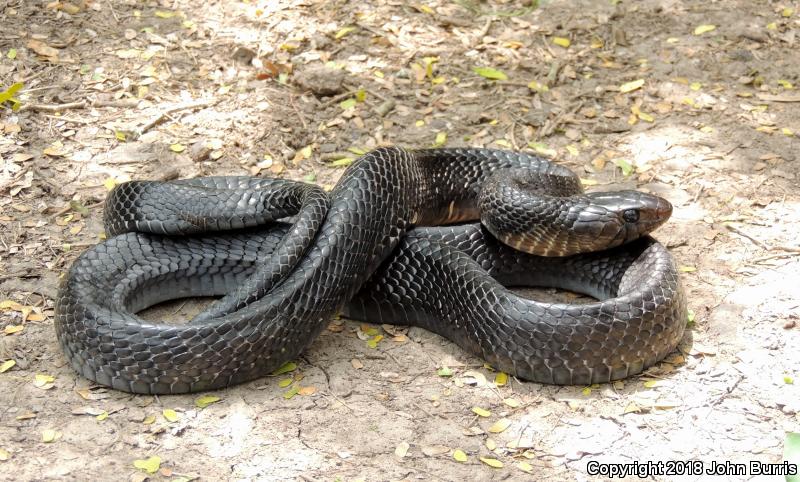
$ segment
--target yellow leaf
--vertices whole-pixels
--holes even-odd
[[[645,381],[643,384],[645,388],[653,388],[659,385],[658,381],[656,380],[647,380],[649,381]]]
[[[21,311],[23,306],[19,303],[12,300],[5,300],[1,302],[0,303],[0,309],[4,310],[8,310],[10,309],[16,311]]]
[[[438,132],[435,139],[433,146],[438,147],[444,145],[447,139],[447,133],[445,132]]]
[[[576,157],[580,154],[578,148],[571,144],[566,146],[565,147],[565,148],[569,153],[571,156]]]
[[[776,30],[778,29],[777,24],[776,22],[772,22],[768,24],[767,23],[766,28],[769,30]]]
[[[508,376],[506,373],[502,372],[498,372],[495,376],[495,377],[494,381],[496,386],[504,386],[506,385],[508,380]]]
[[[10,453],[7,451],[1,448],[0,449],[0,461],[7,461],[10,457]]]
[[[15,360],[7,360],[1,364],[0,365],[0,373],[3,373],[7,371],[11,368],[16,364]]]
[[[701,35],[705,33],[710,32],[716,29],[716,25],[705,24],[704,25],[700,25],[694,29],[694,35]]]
[[[780,79],[781,80],[777,80],[777,83],[786,89],[793,89],[793,87],[794,87],[792,83],[786,80]]]
[[[127,136],[125,132],[117,130],[114,131],[115,137],[116,139],[122,142],[125,142],[127,138]]]
[[[542,93],[550,91],[548,86],[537,81],[532,81],[527,84],[528,88],[536,92]]]
[[[528,146],[535,150],[538,153],[550,157],[554,157],[558,154],[556,150],[548,147],[547,145],[543,143],[530,141],[528,144]]]
[[[134,460],[133,464],[135,468],[142,470],[150,474],[152,474],[158,471],[160,467],[161,459],[159,456],[153,456],[146,459],[140,459]]]
[[[185,151],[186,147],[183,145],[179,143],[174,143],[176,144],[171,144],[169,148],[174,152],[179,153]]]
[[[523,461],[522,461],[517,464],[518,468],[523,471],[528,473],[532,473],[533,471],[533,466],[527,462]]]
[[[623,412],[623,414],[632,413],[637,413],[641,412],[641,408],[634,402],[630,402],[625,408]]]
[[[95,417],[98,421],[103,421],[107,419],[109,415],[107,411],[103,410],[102,412]]]
[[[103,181],[103,186],[109,191],[110,191],[117,185],[117,181],[113,178],[108,178]]]
[[[787,7],[782,10],[781,15],[782,17],[787,18],[791,17],[794,13],[794,9],[790,7]]]
[[[366,99],[366,91],[362,88],[356,92],[356,96],[355,97],[357,102],[364,102]]]
[[[382,335],[377,335],[367,341],[367,345],[368,347],[373,349],[377,348],[378,343],[385,337]]]
[[[171,409],[164,409],[162,412],[163,417],[169,422],[172,423],[177,421],[180,417],[178,413],[175,410]]]
[[[585,396],[587,396],[591,394],[591,389],[590,387],[586,387],[582,389],[582,394]]]
[[[154,423],[156,420],[156,416],[154,415],[150,415],[146,417],[145,418],[142,422],[142,423],[146,425],[150,425]]]
[[[315,393],[316,391],[316,387],[312,386],[304,386],[306,387],[301,387],[298,392],[299,395],[304,396],[309,396]]]
[[[24,327],[24,325],[7,325],[4,329],[4,334],[9,335],[23,331]],[[2,371],[1,369],[0,372]]]
[[[560,46],[564,48],[568,48],[571,44],[570,40],[568,38],[560,37],[554,37],[552,41],[556,45]]]
[[[155,12],[155,16],[159,18],[165,19],[174,17],[177,13],[173,11],[168,11],[156,10]]]
[[[638,112],[637,115],[638,118],[646,122],[651,123],[655,120],[653,116],[647,113],[642,112]]]
[[[195,405],[199,408],[205,408],[209,405],[217,402],[221,400],[220,398],[215,396],[210,395],[206,395],[200,397],[195,400]]]
[[[622,93],[628,93],[640,89],[644,85],[645,81],[644,79],[638,79],[633,81],[625,83],[619,86],[619,91]]]
[[[421,120],[417,120],[415,123],[416,128],[417,127],[421,127],[425,125],[425,121]]]
[[[50,443],[54,441],[61,436],[61,433],[55,430],[51,429],[47,429],[42,432],[42,442],[46,443]]]
[[[498,460],[493,458],[479,457],[480,460],[485,464],[491,466],[489,467],[497,468],[501,468],[505,465],[500,461]]]
[[[293,382],[293,378],[287,378],[282,380],[281,379],[278,383],[278,385],[280,388],[284,388],[288,386]]]
[[[496,421],[493,425],[488,428],[488,431],[492,433],[500,433],[504,431],[511,425],[512,421],[506,418],[501,418],[500,420]]]
[[[512,147],[510,143],[507,140],[503,139],[499,139],[494,141],[495,144],[505,148],[509,149]]]
[[[788,375],[785,375],[783,378],[784,383],[788,385],[793,385],[794,383],[794,378]]]
[[[402,442],[397,445],[397,446],[394,452],[396,456],[400,457],[401,458],[406,456],[410,446],[407,442]]]
[[[48,383],[52,383],[55,379],[55,377],[45,374],[36,374],[34,378],[34,386],[41,388],[48,384]]]
[[[504,403],[508,406],[512,408],[517,408],[521,406],[522,404],[519,400],[512,398],[508,398],[503,400]]]
[[[695,91],[699,91],[702,87],[702,83],[698,82],[692,82],[689,86],[691,90]]]
[[[790,137],[794,135],[794,133],[791,129],[787,128],[782,128],[781,131],[783,134]]]
[[[334,38],[338,40],[342,38],[350,33],[356,29],[357,28],[350,26],[352,27],[345,27],[341,29],[335,34]]]
[[[431,15],[435,14],[435,11],[430,7],[426,5],[418,5],[417,8],[420,11]]]
[[[354,98],[350,98],[340,102],[340,107],[344,110],[346,110],[355,107],[358,101]]]
[[[453,457],[456,461],[461,462],[466,462],[468,458],[466,454],[466,453],[459,449],[456,449],[453,454]]]
[[[580,178],[580,181],[583,186],[593,186],[598,184],[598,181],[593,179],[590,179]]]
[[[472,411],[479,416],[483,417],[487,417],[491,416],[491,412],[482,408],[476,406],[472,408]]]
[[[497,448],[496,442],[492,439],[490,438],[486,440],[485,444],[488,450],[493,451]]]
[[[681,266],[677,269],[681,272],[694,272],[698,269],[696,267],[690,266]]]
[[[275,376],[294,371],[297,367],[296,363],[290,361],[286,363],[271,374],[273,376]]]

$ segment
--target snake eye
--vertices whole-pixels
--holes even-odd
[[[631,223],[637,222],[638,221],[640,216],[639,211],[638,209],[628,209],[623,212],[622,216],[625,221]]]

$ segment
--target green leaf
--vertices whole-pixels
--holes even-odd
[[[445,143],[447,139],[447,133],[445,132],[438,132],[435,139],[433,146],[434,147],[439,147],[445,144]]]
[[[530,141],[528,144],[528,146],[535,150],[539,154],[551,157],[555,157],[557,155],[557,151],[549,147],[543,143]]]
[[[10,48],[7,54],[7,58],[12,60],[16,58],[17,54],[17,50],[13,48]]]
[[[453,375],[453,371],[450,367],[445,366],[437,370],[437,375],[441,377],[452,377]]]
[[[307,182],[311,183],[316,182],[316,180],[317,178],[315,173],[310,173],[303,177],[305,182]]]
[[[13,100],[13,97],[16,92],[23,88],[24,84],[22,83],[13,83],[9,88],[2,92],[0,92],[0,103]]]
[[[355,107],[358,101],[354,98],[350,98],[345,100],[340,103],[340,107],[344,110],[346,110]]]
[[[353,163],[355,159],[346,157],[345,158],[337,159],[332,162],[331,161],[331,166],[336,167],[344,167],[348,166]]]
[[[297,367],[296,363],[290,361],[286,363],[272,373],[272,376],[275,376],[290,372],[291,372],[297,369]]]
[[[800,464],[800,433],[787,432],[785,436],[784,449],[784,455],[783,460],[796,466]],[[800,474],[793,475],[785,475],[786,482],[800,482]]]
[[[473,70],[474,72],[483,77],[492,80],[507,80],[508,78],[506,74],[499,70],[489,67],[474,67]]]
[[[689,309],[687,311],[687,324],[688,326],[692,326],[694,324],[695,320],[695,314],[693,310]]]
[[[634,172],[634,168],[629,162],[624,159],[618,158],[620,159],[614,159],[612,162],[621,169],[622,173],[626,177],[630,175]]]
[[[292,386],[288,391],[283,394],[283,398],[288,400],[292,398],[299,393],[300,389],[300,387],[299,383],[297,383]]]

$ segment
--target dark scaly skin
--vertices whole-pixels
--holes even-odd
[[[135,233],[121,235],[85,252],[70,269],[57,299],[56,333],[72,366],[89,379],[122,390],[140,393],[180,393],[220,388],[263,376],[298,355],[357,291],[385,259],[382,271],[349,309],[354,316],[420,324],[445,335],[504,370],[531,380],[552,383],[593,383],[638,373],[673,349],[683,330],[685,310],[672,263],[664,248],[651,241],[637,256],[634,248],[571,261],[594,273],[566,284],[579,291],[595,292],[585,286],[599,279],[620,281],[604,284],[602,294],[621,295],[592,309],[514,300],[475,263],[487,255],[502,265],[517,255],[533,261],[515,261],[510,264],[534,267],[543,262],[488,242],[479,228],[450,228],[452,234],[420,229],[405,237],[409,227],[474,217],[482,184],[494,170],[519,166],[543,173],[570,175],[569,171],[533,156],[492,150],[462,149],[414,151],[387,148],[372,151],[351,166],[332,192],[328,211],[316,192],[304,192],[293,182],[259,180],[271,184],[258,194],[234,188],[226,204],[214,206],[191,192],[174,206],[156,186],[152,197],[136,182],[118,187],[107,211],[130,222],[113,231],[140,229],[175,232],[150,218],[171,218],[190,226],[237,227],[258,224],[248,219],[268,220],[301,212],[293,229],[279,228],[265,236],[249,233],[174,239]],[[145,322],[131,313],[157,302],[177,297],[224,294],[241,285],[254,286],[258,292],[234,292],[213,316],[185,325]],[[214,194],[216,188],[227,194],[228,178],[215,178],[211,189],[201,180],[183,181],[178,190],[196,187]],[[403,288],[405,306],[375,311],[385,292],[392,297]],[[263,256],[289,246],[294,255],[270,262],[273,268],[264,269]],[[295,228],[305,218],[304,239],[293,240]],[[453,291],[438,301],[431,298],[430,291]],[[464,317],[441,317],[443,307]],[[293,198],[291,209],[272,205]],[[224,221],[205,219],[221,210]],[[466,252],[455,249],[468,241],[474,244]],[[462,309],[480,303],[473,315]],[[485,324],[478,320],[490,313]]]

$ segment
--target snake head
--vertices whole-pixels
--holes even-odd
[[[625,191],[588,193],[586,197],[589,203],[585,212],[580,213],[574,226],[575,232],[595,236],[598,245],[604,245],[602,249],[614,247],[634,240],[650,233],[668,220],[672,212],[672,205],[665,199],[655,195],[637,191],[627,190]],[[602,228],[598,230],[598,218],[603,220]]]

